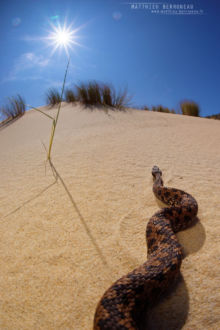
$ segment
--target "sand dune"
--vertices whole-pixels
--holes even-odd
[[[199,205],[198,222],[193,228],[177,234],[186,254],[181,267],[182,280],[169,297],[148,312],[147,322],[150,329],[220,329],[219,304],[219,264],[220,198],[219,192],[220,178],[220,121],[176,115],[133,110],[121,112],[94,110],[86,110],[79,106],[63,105],[57,127],[52,154],[52,159],[56,172],[60,179],[56,181],[49,165],[45,163],[46,156],[43,144],[48,145],[51,126],[51,121],[33,110],[12,124],[0,129],[0,198],[1,202],[0,215],[0,292],[0,329],[92,329],[93,316],[98,300],[111,283],[146,260],[145,228],[148,220],[160,206],[153,195],[151,169],[154,164],[162,169],[165,184],[185,190],[196,198]],[[54,115],[56,109],[47,111]]]

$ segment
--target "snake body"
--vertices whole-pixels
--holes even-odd
[[[189,194],[179,189],[163,187],[162,173],[158,166],[153,166],[152,173],[154,181],[153,186],[153,191],[157,198],[171,207],[162,208],[151,217],[147,225],[146,232],[147,248],[148,256],[147,261],[126,275],[117,280],[103,295],[97,306],[94,321],[94,330],[126,330],[139,329],[139,318],[143,307],[157,300],[160,295],[170,287],[179,276],[183,253],[182,248],[177,239],[175,233],[188,227],[192,224],[198,210],[198,206],[196,200]]]

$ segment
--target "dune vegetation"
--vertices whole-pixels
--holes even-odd
[[[208,116],[205,117],[207,118],[220,120],[220,113],[217,114]]]
[[[161,105],[153,106],[151,108],[147,106],[146,105],[142,107],[143,110],[150,111],[167,113],[178,114],[186,115],[190,116],[194,116],[199,117],[200,113],[200,109],[198,104],[196,102],[192,101],[184,100],[186,101],[181,101],[178,109],[177,110],[173,109],[170,109]]]
[[[108,107],[113,109],[123,110],[127,107],[131,106],[131,97],[129,96],[126,88],[117,92],[113,85],[106,83],[97,82],[95,79],[87,82],[81,82],[72,88],[68,88],[63,91],[62,96],[60,91],[56,88],[50,88],[46,93],[46,103],[50,108],[59,105],[63,101],[73,104],[79,103],[87,107]],[[145,105],[138,109],[149,111],[176,114],[200,117],[200,107],[195,101],[185,100],[179,103],[179,107],[176,109],[170,109],[160,104],[152,107]],[[7,104],[0,107],[0,117],[1,123],[4,123],[21,116],[26,112],[26,106],[23,97],[17,94],[17,96],[8,98]],[[206,116],[206,118],[215,119],[220,119],[220,114]]]
[[[74,95],[74,91],[70,89],[67,89],[65,92],[65,101],[68,103],[72,103],[77,102],[77,98],[75,93]]]
[[[198,117],[200,113],[199,105],[196,103],[192,101],[183,101],[180,103],[180,107],[183,115],[194,116]]]
[[[52,107],[58,104],[62,101],[60,93],[56,88],[51,88],[47,91],[46,96],[46,104],[51,106]]]
[[[129,97],[126,89],[116,92],[116,89],[111,85],[106,83],[102,83],[95,81],[90,81],[85,83],[81,82],[73,87],[72,89],[69,88],[65,90],[65,95],[63,100],[61,100],[60,94],[58,90],[53,88],[48,91],[46,95],[46,99],[47,105],[52,107],[58,104],[62,101],[66,101],[68,103],[73,103],[78,102],[86,106],[102,106],[114,108],[122,110],[130,104],[131,97]]]
[[[7,104],[6,104],[1,107],[0,108],[0,115],[1,119],[5,122],[9,122],[8,121],[19,117],[23,115],[24,115],[26,109],[24,100],[19,94],[16,96],[8,98],[8,100]]]

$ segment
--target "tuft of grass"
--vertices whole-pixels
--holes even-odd
[[[77,99],[83,104],[88,106],[89,105],[101,105],[102,103],[102,89],[100,85],[100,84],[95,81],[90,81],[87,83],[81,83],[78,85],[76,85],[77,93]]]
[[[141,109],[146,111],[150,111],[150,108],[146,105],[145,105],[141,107]]]
[[[180,107],[183,115],[194,116],[198,117],[200,113],[199,105],[195,102],[191,101],[183,101],[180,103]]]
[[[215,119],[220,120],[220,113],[218,113],[218,114],[206,116],[206,118]]]
[[[123,90],[118,92],[118,94],[115,94],[115,99],[114,104],[113,106],[120,110],[121,110],[130,105],[131,100],[131,96],[128,96],[128,93],[126,88]]]
[[[152,106],[152,111],[158,112],[169,113],[176,114],[175,110],[173,109],[170,110],[168,107],[164,107],[161,105],[157,105],[159,106]]]
[[[60,94],[58,90],[56,88],[52,88],[50,89],[49,89],[46,95],[46,101],[47,105],[48,105],[52,107],[60,103],[61,103],[62,99]]]
[[[100,85],[95,81],[90,81],[87,86],[87,90],[88,100],[90,105],[98,105],[102,104],[102,100],[101,93],[102,93]]]
[[[152,111],[161,112],[168,113],[172,112],[167,108],[162,106],[163,105],[157,105],[159,106],[154,106],[152,107]]]
[[[111,107],[119,109],[123,109],[126,105],[127,106],[130,100],[128,96],[126,88],[124,91],[120,91],[116,94],[114,87],[109,84],[97,83],[99,82],[94,81],[90,81],[87,83],[81,83],[78,85],[76,85],[77,91],[77,99],[83,104],[88,106],[89,105],[95,106],[100,105]]]
[[[16,118],[21,116],[24,115],[26,108],[25,103],[23,98],[18,94],[18,95],[14,97],[8,98],[8,104],[0,108],[0,112],[2,117],[6,120],[8,120]]]
[[[83,83],[78,84],[80,85],[76,85],[77,93],[77,98],[81,103],[85,105],[89,105],[90,104],[88,95],[88,91],[87,86]]]
[[[65,92],[65,101],[69,103],[73,103],[77,101],[77,99],[76,95],[75,95],[73,90],[69,89],[68,88]]]
[[[104,84],[102,88],[102,104],[105,106],[114,107],[115,99],[115,92],[113,88],[106,84]]]

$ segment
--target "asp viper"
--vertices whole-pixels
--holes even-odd
[[[195,199],[189,194],[181,190],[163,186],[162,173],[158,166],[153,166],[152,173],[154,181],[153,186],[153,191],[157,198],[171,207],[162,208],[150,218],[146,229],[147,251],[148,256],[147,261],[126,275],[117,280],[103,295],[97,306],[94,319],[94,330],[130,330],[139,329],[138,321],[140,316],[141,311],[146,304],[150,304],[158,298],[163,292],[167,290],[179,276],[183,253],[182,248],[177,239],[175,233],[190,226],[198,212],[198,205]]]

